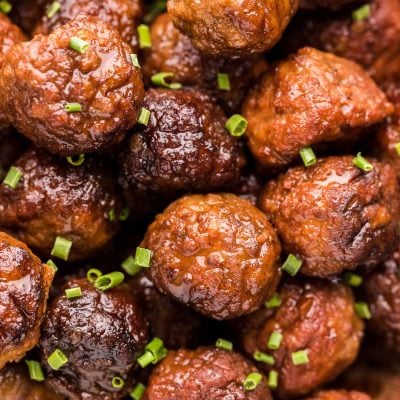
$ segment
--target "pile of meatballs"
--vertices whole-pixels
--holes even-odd
[[[399,400],[400,389],[400,0],[0,0],[0,400]]]

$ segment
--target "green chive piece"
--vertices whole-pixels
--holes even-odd
[[[144,24],[140,24],[137,29],[139,41],[139,45],[141,49],[147,48],[151,48],[152,46],[152,40],[151,38],[149,26]]]
[[[82,296],[82,291],[80,287],[78,286],[79,287],[70,288],[65,290],[65,294],[67,298],[67,299],[71,299],[78,298]]]
[[[360,151],[354,159],[353,157],[353,164],[360,169],[365,172],[369,172],[373,170],[373,165],[367,161],[364,157],[363,158]]]
[[[358,316],[362,319],[366,319],[368,320],[372,318],[372,315],[369,307],[367,303],[363,302],[356,302],[355,305],[355,310]]]
[[[123,221],[127,220],[128,217],[130,213],[130,211],[128,207],[124,207],[121,211],[119,215],[119,220]]]
[[[261,374],[256,372],[251,372],[246,378],[243,384],[245,390],[250,391],[251,391],[255,390],[258,385],[261,381],[262,380],[262,376]]]
[[[41,382],[45,380],[45,379],[41,365],[39,362],[32,360],[25,360],[25,362],[28,367],[30,378],[32,380]]]
[[[163,341],[159,338],[155,337],[146,345],[145,349],[145,353],[137,359],[138,364],[143,368],[144,368],[150,364],[155,364],[159,361],[166,357],[168,352],[164,345]]]
[[[115,287],[122,283],[124,280],[124,275],[122,272],[116,271],[103,275],[102,275],[95,280],[94,285],[98,290],[105,291]]]
[[[112,378],[112,384],[113,388],[117,389],[121,389],[125,384],[125,381],[120,377],[116,376]]]
[[[71,103],[69,103],[65,104],[64,109],[67,111],[65,112],[72,113],[80,112],[82,111],[82,107],[79,103],[73,102]]]
[[[153,84],[159,87],[165,87],[171,89],[179,89],[183,86],[182,85],[181,83],[169,83],[165,80],[168,78],[173,78],[174,74],[169,72],[159,72],[151,77],[151,80]]]
[[[130,54],[130,59],[133,65],[138,68],[141,68],[138,58],[137,54]]]
[[[144,354],[137,359],[137,361],[140,366],[140,367],[144,368],[153,363],[156,359],[152,353],[150,352],[145,352]]]
[[[354,273],[348,272],[344,274],[344,279],[345,281],[348,285],[354,287],[358,287],[362,285],[363,279],[360,275]]]
[[[110,222],[111,220],[111,222],[115,220],[115,210],[113,207],[108,213],[108,218]]]
[[[266,308],[271,309],[280,307],[280,306],[282,302],[280,295],[277,293],[275,293],[272,297],[271,299],[270,299],[266,302],[265,303]]]
[[[400,155],[400,141],[398,144],[397,142],[394,146],[396,152],[399,157]]]
[[[302,265],[302,260],[298,258],[294,255],[290,253],[286,260],[282,266],[282,269],[292,276],[292,277],[296,275],[300,269]]]
[[[307,348],[306,350],[302,350],[295,352],[292,353],[292,361],[295,366],[302,365],[309,363],[308,352]]]
[[[3,181],[4,184],[14,189],[16,188],[20,180],[23,175],[22,171],[18,168],[13,166],[11,166],[6,176]]]
[[[46,14],[47,18],[51,19],[52,18],[58,13],[61,8],[61,5],[59,1],[54,1],[47,9]]]
[[[12,9],[12,5],[6,0],[1,0],[0,3],[0,12],[4,13],[5,14],[9,14]]]
[[[146,386],[141,383],[138,383],[133,389],[130,393],[129,396],[134,400],[141,400],[142,397],[146,389]]]
[[[70,252],[72,245],[72,241],[70,241],[62,237],[58,236],[57,236],[55,240],[51,254],[52,256],[57,257],[65,261],[67,261],[69,257]]]
[[[87,275],[86,276],[88,281],[92,283],[94,283],[97,279],[103,275],[101,271],[97,269],[93,268],[92,268],[87,271]]]
[[[245,132],[247,128],[248,124],[247,120],[241,115],[239,114],[235,114],[229,118],[225,126],[225,127],[233,137],[238,137],[242,136]]]
[[[253,353],[253,357],[256,361],[269,365],[274,365],[275,361],[273,357],[273,356],[270,355],[259,351],[257,351]]]
[[[121,267],[127,274],[131,276],[135,276],[141,269],[141,267],[140,266],[136,264],[135,259],[132,255],[130,255],[121,263]]]
[[[227,351],[232,351],[233,349],[233,343],[230,341],[220,338],[218,338],[215,344],[216,347]]]
[[[283,337],[282,333],[275,331],[271,333],[271,334],[268,341],[267,346],[270,349],[275,350],[279,349],[282,342]]]
[[[149,268],[151,263],[152,251],[148,249],[139,247],[137,247],[136,250],[135,257],[135,261],[136,265],[137,265],[144,268]]]
[[[68,362],[68,358],[66,356],[60,349],[56,349],[48,358],[47,361],[49,365],[52,369],[57,371],[58,370],[62,367]]]
[[[311,147],[305,147],[300,150],[300,155],[302,159],[305,166],[308,167],[309,167],[315,164],[317,161],[315,154],[312,149]]]
[[[138,123],[146,126],[148,125],[151,113],[149,110],[143,107],[142,106],[141,111],[138,119]]]
[[[277,371],[273,370],[272,369],[269,373],[268,378],[268,384],[269,388],[274,389],[276,389],[278,385],[278,379],[279,375]]]
[[[163,342],[160,338],[156,337],[155,337],[146,345],[145,350],[149,351],[150,352],[156,357],[164,347],[164,343]]]
[[[54,260],[49,259],[46,263],[46,264],[51,267],[56,271],[54,272],[58,271],[58,267],[57,266],[53,261]]]
[[[67,159],[68,163],[74,166],[79,166],[83,164],[85,160],[85,154],[82,153],[76,156],[67,157]]]
[[[75,51],[81,54],[82,54],[86,52],[90,45],[91,44],[78,37],[73,37],[70,39],[69,46],[70,48]]]
[[[355,21],[361,21],[366,19],[370,16],[371,12],[371,7],[369,4],[365,4],[356,10],[352,12],[352,19]]]
[[[219,73],[217,74],[218,88],[221,90],[229,91],[231,90],[230,79],[228,74],[224,73]]]

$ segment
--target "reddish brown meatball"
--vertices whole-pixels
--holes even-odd
[[[316,389],[327,382],[332,380],[350,365],[356,358],[363,333],[363,324],[354,311],[354,304],[352,292],[348,287],[328,281],[309,280],[305,282],[292,283],[286,283],[280,291],[281,305],[271,317],[271,311],[265,308],[254,314],[246,317],[240,324],[242,330],[240,340],[245,351],[251,358],[256,350],[272,354],[275,362],[273,366],[259,363],[259,367],[267,372],[272,369],[279,373],[277,393],[284,398],[304,395]],[[307,350],[308,358],[308,363],[300,365],[294,365],[292,358],[292,353]],[[269,338],[273,332],[279,332],[282,336],[282,340],[278,349],[272,351],[268,347]]]
[[[165,13],[158,17],[151,26],[152,49],[146,52],[143,67],[143,73],[146,82],[150,82],[151,76],[161,71],[166,71],[174,73],[174,80],[188,86],[194,86],[206,89],[212,92],[227,112],[232,112],[238,109],[248,89],[266,69],[266,63],[261,57],[241,58],[212,58],[202,55],[193,45],[190,39],[175,28],[168,14]],[[224,73],[229,76],[230,90],[219,90],[218,85],[218,73]]]
[[[51,267],[42,264],[40,260],[31,252],[25,244],[0,231],[0,340],[1,344],[0,357],[0,370],[7,362],[18,361],[24,357],[25,353],[34,347],[39,340],[40,326],[44,316],[49,289],[55,272]]]
[[[46,13],[42,17],[33,34],[49,34],[55,29],[68,22],[73,20],[80,15],[89,15],[97,17],[106,22],[118,30],[122,38],[136,50],[137,44],[137,32],[136,30],[143,12],[141,0],[60,0],[60,10],[50,19]],[[48,0],[45,4],[48,8],[53,2],[53,0]]]
[[[352,142],[363,133],[362,129],[380,121],[393,112],[393,107],[388,101],[385,95],[359,66],[352,62],[311,48],[303,48],[298,53],[279,63],[266,74],[259,84],[250,92],[243,106],[243,114],[249,123],[247,131],[250,148],[259,163],[268,168],[283,168],[299,157],[299,152],[303,147],[319,145],[326,142],[343,141]]]
[[[250,373],[259,371],[252,364],[237,353],[213,348],[200,348],[193,351],[186,350],[170,351],[167,356],[156,368],[151,375],[145,395],[143,400],[201,400],[205,399],[220,400],[232,399],[239,400],[272,400],[272,398],[264,376],[254,391],[245,391],[243,383]]]
[[[321,158],[313,167],[299,167],[293,168],[268,184],[259,201],[260,206],[271,219],[283,243],[283,247],[286,252],[295,254],[304,261],[300,272],[310,276],[326,277],[362,265],[374,266],[385,260],[391,254],[396,244],[399,209],[400,205],[395,171],[387,164],[380,163],[373,159],[368,159],[373,166],[373,171],[365,172],[353,165],[351,156]]]
[[[64,159],[60,159],[42,150],[33,148],[24,153],[14,164],[24,174],[15,189],[5,184],[0,184],[0,225],[15,232],[18,237],[45,257],[49,257],[56,237],[60,236],[71,241],[72,245],[69,261],[86,258],[102,249],[112,238],[119,228],[119,218],[110,221],[109,214],[110,210],[114,209],[117,217],[121,208],[121,199],[117,191],[107,164],[100,160],[88,159],[80,166],[72,166]]]
[[[152,280],[158,289],[205,315],[218,319],[229,319],[255,311],[275,290],[279,277],[277,265],[280,253],[280,245],[275,232],[265,216],[249,202],[231,194],[221,195],[194,195],[184,197],[170,205],[162,214],[158,215],[154,223],[149,227],[141,246],[150,249],[153,253],[151,264],[149,271]]]
[[[334,10],[336,10],[341,8],[345,5],[352,3],[356,3],[361,1],[363,0],[300,0],[300,8],[309,9],[326,8]]]
[[[64,294],[54,299],[51,303],[43,325],[40,346],[41,360],[47,371],[46,382],[58,392],[73,400],[93,400],[97,399],[110,400],[120,399],[129,392],[132,387],[132,373],[136,365],[136,360],[148,340],[147,331],[147,326],[137,305],[129,286],[122,284],[112,289],[103,292],[96,289],[85,279],[70,280],[66,285],[65,289],[79,286],[82,291],[82,298],[68,299]],[[48,357],[53,353],[55,349],[60,349],[68,358],[67,364],[57,371],[51,369],[47,362]],[[122,389],[117,389],[112,386],[112,379],[116,376],[121,377],[126,383]]]
[[[0,105],[4,108],[6,116],[15,127],[38,146],[43,147],[52,152],[67,156],[105,150],[120,142],[124,138],[126,130],[135,124],[144,95],[140,69],[135,67],[130,60],[131,49],[121,38],[117,31],[104,22],[94,17],[80,16],[73,21],[57,29],[50,36],[38,35],[33,40],[13,47],[6,55],[0,75]],[[78,37],[89,44],[88,49],[82,54],[68,47],[72,37]],[[82,112],[68,112],[65,108],[68,103],[79,103],[82,108]]]
[[[204,1],[190,0],[169,0],[167,4],[169,13],[176,27],[192,39],[193,43],[200,51],[213,56],[246,56],[256,53],[260,53],[273,47],[278,41],[298,7],[298,0],[208,0]]]
[[[325,391],[320,391],[309,397],[305,400],[371,400],[371,397],[367,394],[355,391],[337,390],[327,390]]]

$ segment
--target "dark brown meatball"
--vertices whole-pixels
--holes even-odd
[[[231,136],[224,126],[227,119],[224,113],[212,100],[208,95],[197,90],[150,89],[146,94],[143,106],[151,112],[150,120],[147,126],[142,125],[132,137],[128,146],[120,156],[121,172],[121,183],[126,192],[132,191],[135,198],[142,193],[150,192],[168,199],[174,199],[185,192],[218,190],[234,186],[239,181],[239,168],[242,161],[240,157],[238,140]]]
[[[47,0],[12,0],[12,9],[9,15],[14,22],[24,30],[27,34],[31,34],[34,28],[39,21],[45,10],[44,5]]]
[[[32,40],[13,47],[6,55],[0,75],[0,105],[4,108],[6,116],[15,127],[38,146],[43,147],[52,152],[67,156],[107,149],[118,143],[124,138],[125,132],[135,124],[144,95],[140,69],[133,65],[130,58],[131,49],[111,26],[94,17],[80,16],[73,21],[57,29],[50,36],[38,35]],[[90,44],[88,48],[83,54],[69,48],[69,44],[72,37],[78,37]],[[68,103],[79,103],[82,108],[82,112],[68,112],[65,108]]]
[[[361,265],[374,266],[385,260],[392,252],[396,243],[399,209],[399,194],[395,172],[389,165],[380,163],[373,159],[368,159],[373,166],[372,172],[365,172],[353,165],[351,156],[321,158],[313,167],[295,167],[268,184],[259,201],[260,207],[271,219],[283,243],[283,247],[286,252],[295,254],[304,261],[300,271],[305,275],[323,277],[338,274],[347,269],[353,269]]]
[[[0,340],[1,344],[0,357],[0,370],[7,362],[18,361],[24,357],[25,353],[34,347],[39,340],[40,328],[44,316],[49,289],[55,272],[51,267],[42,264],[40,260],[31,252],[25,244],[0,231]]]
[[[146,82],[150,82],[151,76],[161,71],[167,71],[174,74],[174,80],[188,86],[200,87],[211,91],[227,112],[235,112],[239,107],[248,89],[266,69],[266,63],[261,57],[241,58],[212,58],[204,56],[195,48],[190,39],[175,28],[168,14],[164,13],[158,17],[151,26],[152,49],[146,52],[143,64],[143,73]],[[224,73],[229,76],[230,90],[219,90],[218,85],[218,73]]]
[[[300,0],[300,8],[309,9],[326,8],[330,9],[335,10],[342,8],[343,6],[348,4],[353,3],[361,2],[363,0]]]
[[[50,19],[46,14],[42,16],[41,20],[34,30],[33,34],[49,34],[55,29],[68,22],[73,20],[80,15],[89,15],[97,17],[113,26],[119,32],[121,36],[133,49],[137,50],[137,32],[136,30],[143,12],[141,0],[59,0],[60,8],[58,12]],[[54,0],[47,0],[46,7],[50,6]]]
[[[279,279],[278,264],[280,252],[280,245],[275,232],[265,216],[249,202],[231,194],[220,195],[195,195],[183,197],[169,206],[162,214],[158,215],[154,223],[149,227],[141,246],[150,249],[153,253],[151,264],[149,271],[152,280],[158,289],[205,315],[218,319],[229,319],[255,311],[267,298],[273,294]]]
[[[15,232],[18,237],[45,257],[49,257],[57,235],[73,242],[68,260],[72,261],[89,257],[97,252],[110,241],[119,228],[119,218],[110,221],[109,213],[113,208],[117,217],[121,208],[121,199],[118,193],[108,166],[100,160],[88,159],[80,166],[72,166],[66,160],[50,154],[43,150],[32,148],[23,154],[14,164],[23,174],[15,190],[4,183],[0,184],[0,225]]]
[[[68,300],[64,293],[51,302],[43,325],[40,346],[41,360],[47,371],[46,382],[58,392],[73,400],[93,400],[97,399],[110,400],[121,399],[132,387],[132,374],[136,365],[136,360],[148,340],[146,323],[129,287],[125,283],[104,292],[95,289],[92,284],[85,279],[70,280],[66,285],[65,289],[79,286],[82,291],[82,297]],[[52,370],[46,360],[56,349],[60,349],[69,360],[62,368],[57,371]],[[121,389],[115,389],[112,385],[112,380],[115,375],[125,380],[125,386]]]
[[[248,375],[253,372],[258,372],[255,366],[234,351],[231,352],[214,348],[200,348],[193,351],[186,350],[170,351],[167,356],[156,368],[151,375],[145,395],[143,400],[201,400],[205,399],[220,400],[232,399],[239,400],[272,400],[272,398],[264,376],[254,391],[248,391],[244,389],[243,383]]]
[[[388,101],[385,95],[359,66],[352,62],[311,48],[302,48],[298,53],[279,63],[268,72],[257,86],[250,92],[243,106],[243,114],[249,123],[247,131],[250,149],[259,163],[268,168],[283,168],[297,159],[302,148],[328,142],[339,141],[352,142],[363,133],[362,129],[380,121],[393,112],[393,107]]]
[[[167,4],[169,13],[176,27],[192,39],[193,43],[200,51],[213,56],[246,56],[256,53],[260,53],[271,48],[277,43],[290,20],[298,8],[298,0],[208,0],[204,1],[192,0],[169,0]]]
[[[309,397],[305,400],[371,400],[371,397],[367,394],[355,391],[337,390],[326,390],[324,391],[320,391]]]
[[[276,370],[279,375],[277,393],[284,398],[304,395],[316,389],[327,382],[332,380],[352,363],[357,355],[361,339],[363,335],[363,324],[354,311],[354,304],[352,292],[348,287],[328,281],[309,280],[305,282],[291,282],[284,285],[280,291],[281,305],[271,317],[271,311],[265,308],[256,313],[246,317],[240,322],[241,330],[240,341],[246,353],[252,358],[255,351],[259,351],[272,354],[275,362],[273,366],[259,363],[259,367],[265,371]],[[269,338],[273,332],[279,332],[282,336],[282,340],[278,349],[272,351],[268,347]],[[294,365],[292,353],[307,350],[308,358],[308,363],[300,365]]]

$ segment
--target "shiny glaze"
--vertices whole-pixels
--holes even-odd
[[[324,391],[320,391],[304,400],[371,400],[371,397],[367,394],[355,391],[337,390],[326,390]]]

